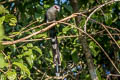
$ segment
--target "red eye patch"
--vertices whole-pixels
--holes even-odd
[[[57,9],[59,9],[58,6],[53,6]]]

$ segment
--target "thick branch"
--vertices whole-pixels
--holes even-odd
[[[93,52],[91,52],[89,47],[87,41],[86,37],[81,35],[79,38],[79,40],[80,40],[83,47],[83,51],[85,55],[87,62],[88,67],[90,75],[92,80],[98,80],[97,73],[96,75],[96,70],[93,63],[93,59],[91,53]],[[79,11],[78,4],[78,0],[70,0],[73,8],[74,12],[78,12]],[[77,16],[76,19],[76,24],[78,28],[78,26],[80,22],[80,18],[81,20],[80,16]],[[80,34],[79,33],[79,35],[80,35]]]

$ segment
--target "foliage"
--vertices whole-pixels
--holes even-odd
[[[9,45],[2,45],[2,42],[0,44],[0,76],[0,80],[28,80],[26,79],[37,80],[41,79],[43,80],[52,76],[55,76],[55,71],[53,63],[53,59],[50,41],[48,38],[49,36],[49,31],[32,36],[28,41],[20,42],[15,44]],[[55,3],[54,2],[54,0],[12,0],[14,1],[9,0],[0,0],[0,41],[13,41],[17,40],[32,34],[48,26],[44,25],[38,28],[32,29],[33,28],[37,26],[38,26],[44,22],[45,11],[51,6]],[[58,32],[57,36],[61,37],[62,38],[58,38],[60,51],[62,55],[61,56],[62,65],[61,66],[61,73],[63,76],[67,74],[70,74],[64,79],[71,80],[90,80],[90,76],[88,72],[89,71],[87,65],[85,57],[81,44],[81,42],[78,37],[78,35],[79,31],[75,28],[72,26],[67,25],[63,24],[60,24],[56,26],[57,33]],[[107,28],[112,35],[116,42],[120,45],[120,11],[120,2],[116,2],[105,6],[97,11],[97,12],[93,14],[91,18],[109,27]],[[105,30],[102,26],[96,23],[91,20],[89,20],[87,24],[87,33],[93,37],[102,47],[112,59],[117,66],[117,67],[120,71],[120,64],[118,64],[120,61],[120,50],[118,47]],[[92,52],[94,63],[99,80],[105,80],[107,75],[111,73],[116,74],[115,70],[113,66],[105,55],[101,49],[91,38],[87,37],[87,42],[88,40],[89,47]],[[78,0],[79,8],[82,12],[104,3],[110,0]],[[59,20],[68,16],[72,14],[73,10],[69,0],[64,0],[66,1],[60,3],[56,0],[55,2],[58,2],[58,4],[61,4],[61,11],[59,14],[57,19]],[[83,29],[86,19],[86,17],[81,16],[81,22],[80,20],[79,28]],[[67,22],[71,24],[76,25],[75,23],[75,19],[73,18],[66,21]],[[116,80],[117,77],[113,77],[112,80]],[[87,16],[92,12],[88,12],[88,13],[84,15],[88,15]],[[67,38],[63,36],[65,36],[70,36]],[[40,40],[35,40],[37,39],[42,39]],[[34,41],[29,41],[29,40],[33,40]],[[5,1],[5,3],[1,3],[4,2]],[[33,30],[28,30],[31,29]]]

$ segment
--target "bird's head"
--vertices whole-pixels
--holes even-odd
[[[56,5],[53,5],[53,7],[58,13],[60,10],[60,6]]]

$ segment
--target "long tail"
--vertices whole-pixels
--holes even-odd
[[[50,37],[52,38],[51,41],[52,45],[53,59],[54,64],[56,68],[56,73],[57,71],[56,76],[59,76],[59,71],[60,71],[59,67],[61,64],[60,55],[61,57],[58,44],[58,40],[57,39],[55,27],[51,29],[50,32]]]

